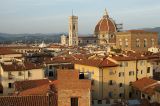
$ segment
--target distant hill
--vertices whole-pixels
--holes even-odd
[[[142,30],[154,32],[158,32],[159,33],[158,36],[158,40],[160,45],[160,27],[156,27],[154,28],[140,28],[140,30]]]
[[[43,41],[47,43],[53,42],[51,43],[56,43],[60,42],[60,35],[63,35],[61,34],[43,34],[39,33],[33,34],[14,34],[0,33],[0,43],[10,43],[15,42],[28,43],[32,43],[36,42],[38,43]]]
[[[160,36],[160,27],[156,27],[154,28],[143,28],[143,30],[154,32],[158,32]]]

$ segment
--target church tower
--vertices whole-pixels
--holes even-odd
[[[75,16],[73,15],[69,17],[69,46],[78,46],[78,16]]]

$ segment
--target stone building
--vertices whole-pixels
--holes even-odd
[[[116,35],[116,47],[121,49],[124,50],[142,51],[148,51],[148,48],[153,47],[158,47],[158,33],[154,32],[149,32],[141,30],[129,30],[131,31],[121,32],[117,32]]]

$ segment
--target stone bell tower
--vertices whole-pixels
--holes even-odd
[[[73,15],[69,17],[69,46],[78,46],[78,16],[75,16]]]

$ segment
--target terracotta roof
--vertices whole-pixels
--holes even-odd
[[[40,64],[28,63],[24,63],[24,65],[20,64],[2,64],[2,67],[4,71],[21,71],[35,69],[40,69],[44,66]]]
[[[38,80],[30,80],[20,81],[16,81],[15,83],[15,87],[16,91],[22,91],[33,88],[46,84],[48,84],[50,80],[48,79],[40,79]]]
[[[91,66],[98,67],[115,67],[119,65],[111,61],[106,58],[102,60],[98,59],[85,59],[73,62],[76,64],[79,64]]]
[[[147,60],[148,58],[148,56],[146,55],[144,55],[144,53],[137,52],[135,53],[131,52],[127,52],[126,55],[132,57],[134,57],[138,60]]]
[[[45,58],[44,63],[48,64],[59,63],[70,63],[75,59],[73,57],[69,57],[61,56],[56,56],[58,57],[49,58]]]
[[[117,61],[132,61],[136,60],[136,58],[132,56],[127,56],[120,55],[116,56],[114,56],[110,57]]]
[[[0,55],[4,55],[13,54],[21,54],[12,50],[13,49],[3,48],[1,47],[0,50]]]
[[[132,83],[133,88],[137,89],[138,90],[149,95],[150,95],[154,94],[155,90],[155,87],[159,86],[160,84],[157,83],[157,81],[150,78],[145,77]]]
[[[58,106],[57,101],[58,103],[58,100],[57,95],[51,95],[50,97],[46,96],[11,96],[5,97],[1,96],[0,99],[0,106],[49,106],[49,102],[50,104],[50,106]]]
[[[57,87],[58,81],[56,80],[54,81],[53,81],[47,84],[44,84],[40,86],[34,88],[28,89],[19,93],[18,96],[23,96],[36,95],[45,95],[50,91],[55,93],[56,95],[57,91]]]
[[[95,28],[95,33],[104,32],[116,32],[116,26],[114,22],[109,18],[102,18],[98,23]]]

